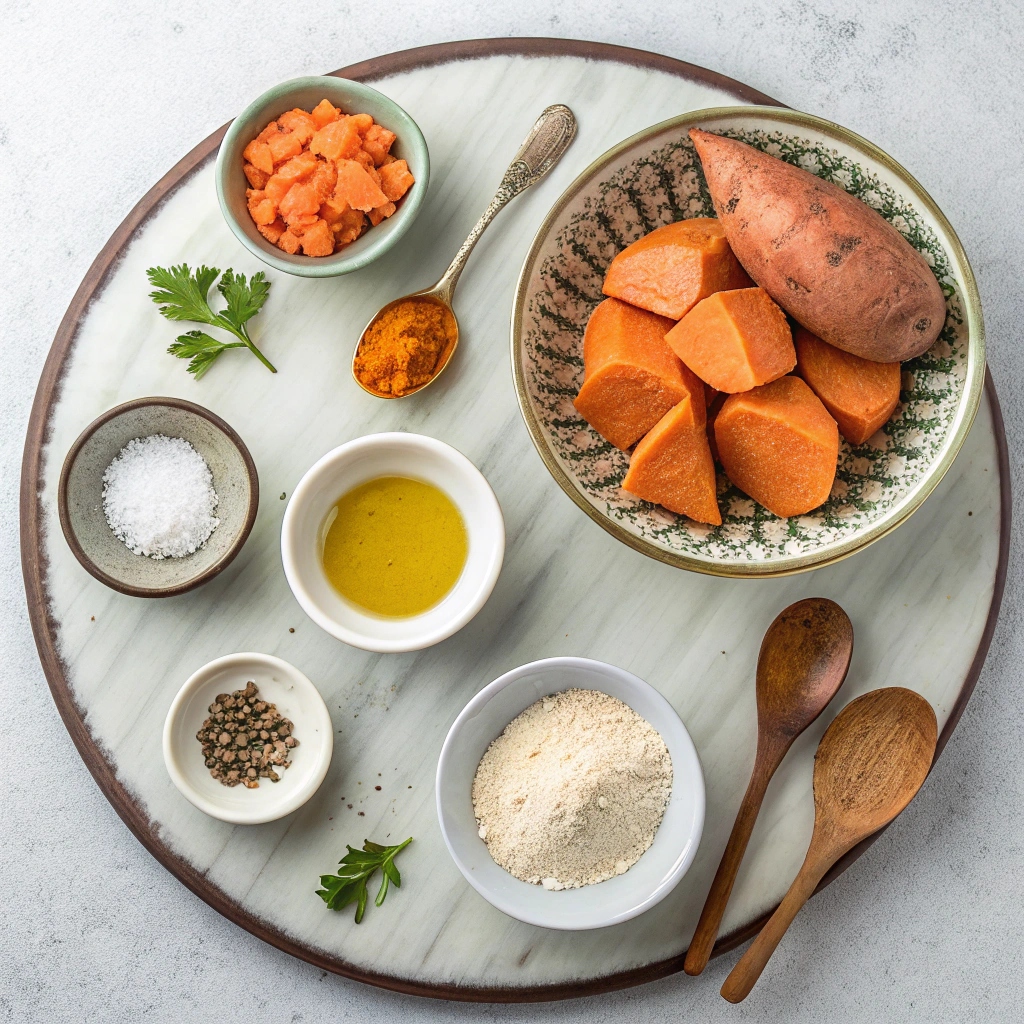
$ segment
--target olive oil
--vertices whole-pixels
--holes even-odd
[[[374,615],[393,618],[415,616],[435,606],[452,590],[466,563],[469,539],[460,512],[450,498],[436,486],[414,479],[389,476],[373,479],[346,493],[336,502],[321,528],[321,557],[324,571],[333,588],[349,602]]]

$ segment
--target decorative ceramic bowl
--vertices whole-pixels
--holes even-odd
[[[205,408],[181,399],[153,397],[134,400],[108,410],[84,430],[67,454],[58,486],[58,509],[62,530],[72,551],[87,571],[111,588],[125,594],[140,597],[166,597],[186,592],[212,579],[229,565],[246,541],[254,523],[259,501],[259,485],[255,465],[242,439],[226,422]],[[133,553],[111,530],[102,510],[103,474],[111,462],[130,440],[154,434],[183,438],[207,461],[219,501],[214,513],[220,522],[202,548],[185,557],[156,559]]]
[[[587,930],[622,923],[652,908],[675,888],[693,861],[702,835],[705,807],[705,787],[700,761],[691,738],[672,705],[646,681],[617,667],[584,658],[560,657],[530,663],[510,671],[485,687],[467,704],[450,729],[439,758],[436,780],[436,797],[440,827],[449,852],[467,881],[490,903],[508,915],[532,925],[563,930]],[[515,717],[542,697],[574,687],[598,690],[622,701],[658,731],[667,746],[673,765],[672,794],[653,842],[637,862],[624,873],[596,884],[555,892],[513,877],[493,860],[478,833],[471,792],[476,769],[487,747]]]
[[[901,166],[872,144],[841,127],[811,115],[767,106],[699,110],[651,127],[609,151],[583,172],[559,199],[538,232],[520,275],[512,326],[512,364],[520,406],[535,445],[556,481],[587,514],[621,541],[646,554],[679,567],[722,576],[776,576],[813,569],[842,559],[894,530],[914,512],[942,479],[965,439],[981,399],[985,371],[983,323],[976,283],[959,239],[933,200]],[[583,378],[582,338],[588,317],[600,300],[604,272],[618,251],[655,227],[680,219],[715,215],[700,165],[687,133],[694,126],[733,137],[829,179],[868,204],[894,225],[930,262],[947,296],[947,321],[938,341],[926,354],[904,364],[900,403],[891,421],[864,444],[852,447],[842,440],[836,480],[829,500],[814,512],[786,519],[773,515],[718,474],[722,526],[701,525],[622,491],[629,456],[604,441],[576,412],[572,403]]]
[[[163,752],[166,768],[176,788],[196,807],[215,818],[237,824],[257,824],[279,819],[300,807],[316,792],[327,774],[333,751],[333,729],[328,709],[313,683],[298,669],[279,658],[257,653],[239,653],[215,659],[195,672],[176,695],[166,717],[163,734]],[[209,715],[209,707],[219,694],[244,688],[249,681],[256,683],[260,699],[274,704],[281,715],[291,721],[298,744],[291,750],[289,767],[278,770],[279,782],[260,778],[258,788],[228,787],[212,777],[206,765],[196,734]]]
[[[362,268],[387,252],[411,226],[425,198],[429,179],[429,156],[426,142],[416,122],[398,104],[377,90],[352,80],[330,76],[308,76],[280,83],[257,98],[230,125],[219,150],[216,168],[216,184],[219,203],[227,223],[240,242],[256,256],[277,270],[304,277],[329,277],[343,275]],[[397,158],[406,160],[416,182],[398,203],[396,212],[340,251],[325,257],[310,257],[300,254],[290,255],[267,241],[259,232],[247,209],[246,191],[250,186],[243,172],[243,150],[269,122],[288,110],[299,108],[309,111],[325,97],[345,113],[366,113],[397,136],[390,152]]]
[[[317,625],[339,640],[371,652],[392,653],[417,650],[436,644],[463,628],[486,603],[498,578],[503,560],[505,539],[503,517],[495,495],[480,471],[461,453],[441,441],[418,434],[396,432],[365,435],[328,452],[306,472],[291,495],[282,524],[282,559],[287,582],[303,610]],[[443,490],[457,507],[465,524],[469,542],[466,564],[452,589],[434,606],[421,613],[406,617],[384,617],[371,614],[344,600],[326,577],[321,558],[324,524],[332,507],[347,491],[380,476],[400,476],[421,480]]]

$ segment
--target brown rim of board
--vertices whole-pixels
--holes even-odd
[[[184,180],[215,152],[225,132],[226,124],[188,153],[136,205],[97,256],[70,303],[46,359],[30,415],[22,467],[20,506],[22,563],[30,617],[41,662],[57,708],[79,752],[109,802],[143,846],[182,883],[219,913],[259,938],[319,968],[355,980],[403,993],[446,999],[482,1002],[539,1002],[573,998],[632,987],[682,971],[685,951],[665,960],[594,979],[532,987],[465,987],[418,982],[362,969],[298,943],[232,901],[203,874],[171,852],[160,838],[159,830],[127,792],[91,736],[72,695],[55,643],[55,624],[50,616],[41,543],[40,483],[42,476],[42,456],[52,407],[57,398],[80,322],[134,233]],[[365,82],[429,65],[494,56],[567,56],[620,63],[657,71],[725,90],[751,104],[783,106],[780,102],[722,75],[668,56],[610,44],[548,38],[499,38],[461,41],[413,48],[354,64],[332,74]],[[991,375],[986,372],[986,390],[991,404],[998,452],[1001,503],[999,557],[987,622],[967,677],[938,740],[936,760],[954,730],[981,672],[998,619],[1008,564],[1011,511],[1010,471],[1003,421]],[[715,956],[749,940],[770,916],[771,910],[757,921],[716,941]],[[823,879],[819,890],[830,883],[871,845],[880,832],[862,842],[838,862]]]
[[[69,547],[84,569],[105,585],[125,595],[144,598],[160,598],[183,594],[215,578],[233,561],[244,545],[254,525],[259,503],[259,487],[257,470],[253,459],[242,439],[228,423],[211,411],[199,405],[183,399],[157,396],[135,399],[109,409],[85,428],[69,450],[63,464],[58,485],[58,511],[61,528]],[[84,551],[72,526],[68,506],[68,491],[71,469],[82,448],[100,427],[123,413],[136,409],[155,406],[179,409],[205,419],[224,434],[237,449],[244,463],[249,486],[249,500],[246,518],[234,543],[218,560],[197,576],[178,585],[163,587],[137,587],[119,580],[103,571]]]

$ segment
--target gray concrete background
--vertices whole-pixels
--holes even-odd
[[[777,0],[626,5],[616,0],[521,1],[515,5],[417,0],[236,4],[220,0],[132,3],[115,0],[1,0],[0,5],[0,222],[8,235],[0,257],[0,507],[0,733],[6,771],[0,787],[0,1021],[220,1021],[640,1021],[1011,1021],[1024,1016],[1022,837],[1021,635],[1016,631],[1024,607],[1019,534],[1015,538],[1002,614],[985,671],[957,732],[918,799],[867,855],[801,913],[754,994],[739,1008],[723,1003],[717,991],[736,954],[717,960],[699,981],[681,977],[595,999],[527,1007],[464,1006],[397,996],[325,974],[263,944],[221,918],[160,867],[121,824],[80,761],[47,691],[31,637],[20,576],[17,525],[18,476],[25,426],[39,373],[58,322],[91,260],[138,198],[182,155],[268,85],[299,74],[324,72],[383,52],[449,39],[511,35],[562,35],[652,49],[718,70],[799,108],[831,118],[879,143],[923,182],[957,228],[978,276],[988,330],[990,363],[1003,403],[1015,483],[1022,469],[1024,344],[1021,316],[1024,99],[1024,10],[1017,0],[868,0],[855,5]]]

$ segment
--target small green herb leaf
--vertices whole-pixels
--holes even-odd
[[[233,335],[238,341],[225,343],[199,331],[192,331],[178,338],[168,351],[179,357],[191,359],[188,369],[198,380],[226,348],[247,347],[272,373],[277,371],[248,336],[245,324],[261,310],[268,296],[270,285],[262,271],[254,274],[251,281],[229,269],[222,276],[217,288],[228,305],[220,312],[214,312],[209,303],[209,291],[220,274],[220,269],[201,266],[193,273],[186,264],[169,268],[155,267],[147,269],[147,276],[154,289],[150,294],[151,299],[158,304],[160,313],[172,321],[190,321],[220,328]]]
[[[412,837],[395,846],[386,847],[366,840],[361,851],[347,845],[348,851],[338,864],[341,869],[338,875],[324,875],[319,878],[322,888],[316,891],[331,910],[341,910],[352,902],[356,902],[355,923],[361,923],[368,900],[367,883],[379,868],[383,874],[382,883],[375,901],[376,906],[381,906],[385,899],[391,882],[400,887],[400,875],[393,861],[397,854],[412,842]]]
[[[260,311],[268,297],[270,285],[263,272],[258,272],[252,276],[251,282],[247,282],[245,275],[235,273],[229,268],[221,278],[218,289],[226,301],[227,306],[220,315],[237,329],[242,330],[244,324]]]

